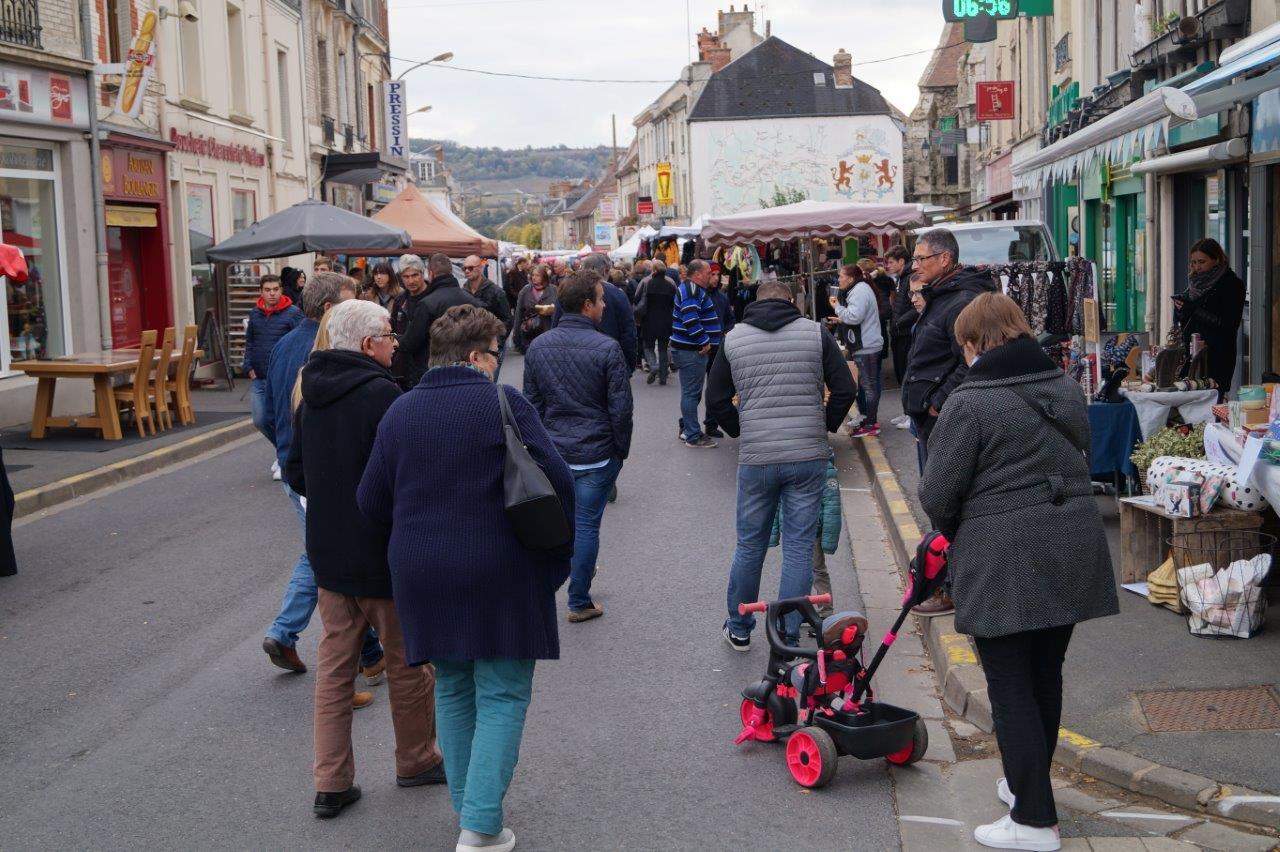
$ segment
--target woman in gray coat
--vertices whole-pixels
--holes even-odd
[[[951,540],[950,568],[957,631],[973,635],[985,672],[1005,774],[996,793],[1012,810],[1007,818],[975,829],[977,842],[1000,849],[1059,850],[1056,814],[1049,774],[1062,711],[1062,664],[1075,623],[1119,612],[1112,566],[1084,455],[1090,443],[1087,404],[1081,390],[1040,350],[1021,311],[1009,297],[992,292],[975,298],[955,320],[955,335],[970,366],[966,379],[948,399],[929,441],[929,454],[918,494],[932,523]]]

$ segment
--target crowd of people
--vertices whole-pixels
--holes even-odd
[[[991,290],[991,277],[963,268],[954,236],[937,229],[919,236],[913,254],[894,246],[881,262],[844,265],[816,316],[806,316],[791,284],[764,280],[739,316],[724,291],[719,268],[699,258],[672,267],[660,258],[624,267],[599,254],[546,264],[517,260],[496,285],[480,257],[465,258],[460,282],[447,255],[406,256],[350,274],[322,257],[308,278],[297,268],[266,276],[246,330],[245,371],[253,381],[253,421],[276,448],[276,472],[302,526],[304,546],[262,647],[273,664],[305,673],[296,642],[318,606],[323,624],[315,684],[315,814],[331,818],[360,798],[351,745],[351,714],[374,701],[366,687],[387,680],[396,744],[397,785],[447,785],[459,822],[458,852],[513,849],[516,837],[503,821],[502,803],[518,758],[536,661],[559,658],[556,591],[568,581],[567,622],[578,624],[604,616],[593,596],[603,517],[631,448],[636,371],[649,386],[679,378],[678,439],[690,449],[713,449],[724,435],[738,439],[736,544],[728,575],[722,638],[735,651],[749,651],[755,623],[737,605],[758,599],[764,556],[773,539],[782,549],[780,598],[830,590],[824,554],[834,552],[840,529],[839,489],[829,437],[843,428],[856,439],[877,435],[883,359],[891,355],[922,468],[921,501],[938,528],[954,541],[954,603],[945,591],[916,610],[923,616],[956,611],[958,628],[978,637],[1006,772],[998,793],[1011,807],[1011,817],[978,830],[978,841],[1004,848],[1055,848],[1056,824],[1048,773],[1061,706],[1061,667],[1073,624],[1116,609],[1107,552],[1087,489],[1087,420],[1080,395],[1040,350],[1015,303]],[[566,541],[535,547],[519,532],[512,488],[528,486],[536,464],[544,501],[573,533]],[[522,389],[497,384],[508,343],[525,356]],[[1055,549],[1009,547],[1026,529],[1052,530]],[[782,631],[787,642],[800,643],[798,618],[790,617]]]

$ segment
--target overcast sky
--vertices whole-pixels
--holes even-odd
[[[462,72],[454,68],[536,75],[615,79],[674,80],[689,59],[686,0],[389,0],[393,73],[399,74],[415,62],[452,50],[456,57],[444,67],[428,66],[407,76],[409,109],[431,104],[433,111],[409,119],[413,137],[450,138],[467,145],[513,147],[558,145],[585,146],[610,143],[610,115],[618,114],[618,144],[625,147],[633,136],[632,118],[667,87],[661,83],[588,83],[527,80]],[[771,19],[773,34],[829,63],[842,46],[853,55],[855,76],[876,87],[905,114],[910,112],[918,98],[917,82],[929,58],[929,52],[864,66],[860,62],[933,49],[944,25],[938,0],[776,0],[750,6],[757,11],[757,31],[763,32],[763,18]],[[716,12],[730,5],[709,0],[688,0],[691,32],[716,29]]]

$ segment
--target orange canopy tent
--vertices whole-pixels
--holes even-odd
[[[438,252],[456,258],[474,254],[483,257],[498,257],[498,241],[484,237],[455,216],[445,212],[423,196],[416,186],[410,182],[398,196],[372,217],[375,221],[393,228],[404,229],[409,235],[413,244],[406,251],[423,256]],[[402,253],[399,251],[366,252],[387,255]]]

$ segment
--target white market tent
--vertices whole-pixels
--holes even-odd
[[[798,203],[707,218],[701,230],[701,236],[709,246],[729,246],[758,241],[783,241],[806,238],[837,238],[867,234],[889,234],[926,224],[926,218],[923,206],[919,204],[870,204],[805,200]]]
[[[618,248],[611,251],[607,254],[611,260],[633,260],[639,251],[642,240],[654,236],[658,231],[648,226],[642,226],[626,241]]]

